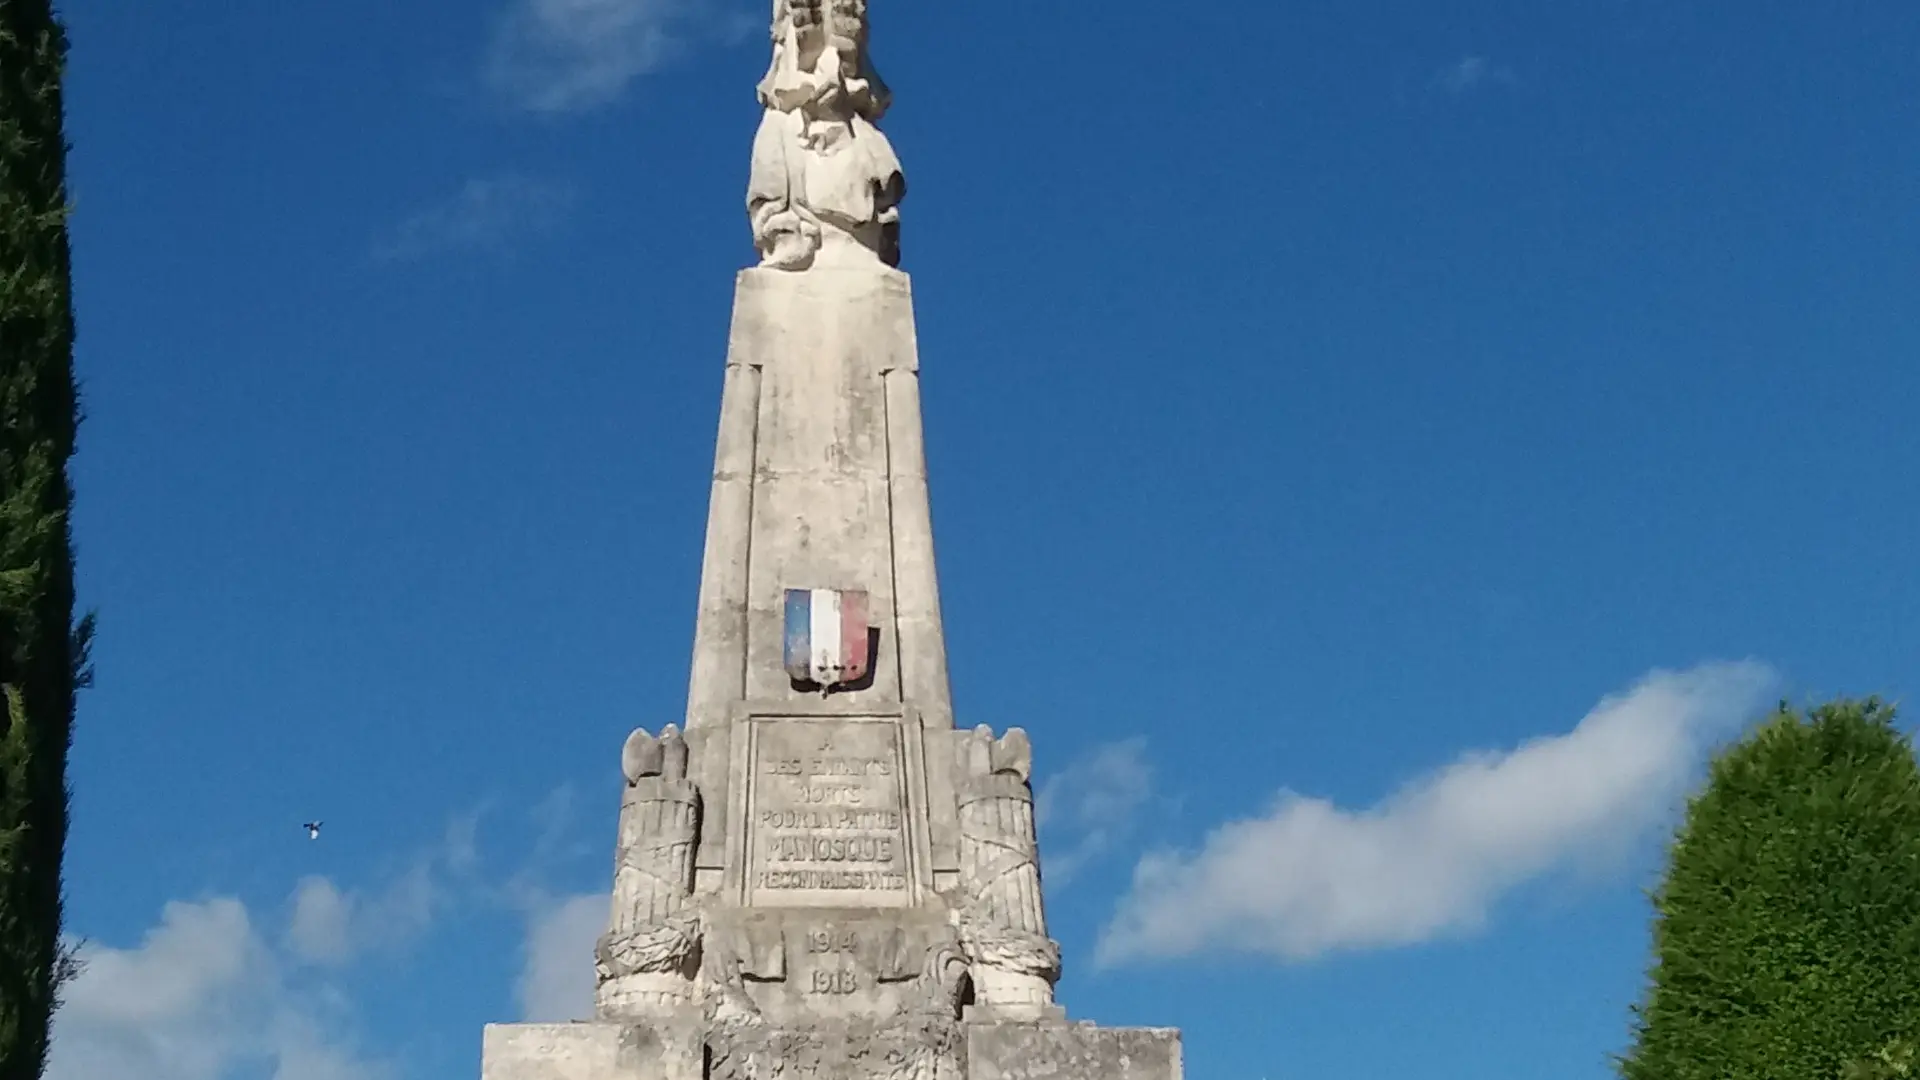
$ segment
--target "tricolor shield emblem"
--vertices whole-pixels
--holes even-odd
[[[794,680],[826,688],[858,683],[868,674],[871,664],[867,592],[858,590],[790,589],[785,592],[784,662],[786,671]]]

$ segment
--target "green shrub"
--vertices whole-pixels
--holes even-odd
[[[1704,790],[1692,800],[1671,851],[1667,876],[1655,895],[1654,954],[1649,987],[1635,1011],[1635,1044],[1617,1064],[1625,1080],[1799,1080],[1842,1076],[1846,1067],[1895,1067],[1895,1059],[1871,1060],[1894,1040],[1920,1035],[1920,769],[1909,741],[1894,727],[1892,708],[1872,700],[1835,702],[1802,716],[1784,706],[1742,741],[1716,757]]]

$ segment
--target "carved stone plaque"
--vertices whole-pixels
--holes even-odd
[[[898,723],[850,720],[785,718],[754,720],[749,768],[746,901],[752,906],[872,908],[909,906],[912,895],[905,792],[905,762]]]

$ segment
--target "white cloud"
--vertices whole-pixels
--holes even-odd
[[[1506,752],[1475,754],[1413,781],[1378,805],[1354,812],[1284,790],[1267,814],[1214,829],[1198,853],[1156,853],[1139,862],[1131,890],[1102,936],[1097,957],[1104,964],[1235,950],[1296,961],[1338,950],[1409,944],[1475,928],[1504,893],[1529,880],[1637,839],[1674,810],[1710,741],[1759,709],[1775,677],[1760,663],[1709,664],[1683,673],[1654,672],[1626,693],[1605,698],[1568,733],[1536,739]]]
[[[1146,739],[1139,736],[1101,746],[1046,779],[1037,795],[1036,812],[1046,847],[1043,851],[1043,867],[1050,885],[1064,884],[1087,864],[1105,854],[1132,833],[1138,814],[1153,795],[1153,771],[1146,754]],[[1050,846],[1055,837],[1064,843],[1059,849]]]
[[[323,988],[305,986],[260,936],[245,906],[238,899],[218,898],[196,903],[171,902],[138,946],[124,950],[90,944],[79,951],[83,969],[65,989],[63,1005],[56,1016],[47,1080],[223,1080],[238,1068],[265,1069],[274,1080],[381,1080],[389,1070],[355,1051],[345,1021]]]
[[[555,1022],[590,1019],[594,1010],[594,948],[597,939],[607,926],[611,901],[608,893],[600,892],[542,904],[529,914],[524,968],[518,986],[524,1021],[533,1022]]]
[[[571,186],[512,174],[469,180],[453,195],[408,217],[375,247],[375,257],[384,260],[410,260],[441,252],[501,250],[517,239],[551,231],[571,208],[576,198]]]
[[[693,12],[694,0],[514,0],[496,26],[486,66],[486,78],[493,87],[526,110],[550,113],[580,110],[614,101],[633,80],[657,69],[683,47],[686,21]]]
[[[1510,85],[1518,81],[1517,76],[1509,69],[1494,64],[1483,56],[1468,56],[1446,67],[1436,77],[1437,84],[1448,93],[1458,95],[1480,87],[1491,85]]]
[[[353,920],[353,900],[325,877],[307,877],[296,886],[288,934],[291,945],[298,954],[319,963],[341,963],[351,958],[356,949],[351,924]]]
[[[431,866],[421,862],[381,891],[369,894],[342,890],[324,876],[301,879],[294,892],[287,936],[290,947],[303,959],[318,964],[341,965],[368,951],[402,945],[427,929],[442,897]]]
[[[469,884],[478,863],[475,816],[452,820],[439,845],[417,855],[405,870],[379,888],[343,890],[327,877],[304,877],[294,889],[286,932],[286,945],[297,958],[316,965],[341,966],[366,953],[397,951],[427,931],[437,915],[454,901],[457,887]]]
[[[282,1080],[383,1080],[392,1070],[354,1049],[352,1013],[330,978],[339,966],[378,950],[388,954],[426,932],[463,886],[474,886],[476,818],[453,819],[441,843],[418,856],[390,882],[369,889],[344,889],[326,877],[306,877],[297,884],[285,908],[285,926],[264,929],[240,900],[229,898],[169,903],[138,945],[125,949],[89,944],[79,947],[80,974],[64,988],[46,1080],[229,1080],[237,1071]]]
[[[479,862],[478,843],[478,825],[480,812],[476,810],[451,820],[445,833],[439,855],[447,870],[457,874],[469,874],[477,868]]]

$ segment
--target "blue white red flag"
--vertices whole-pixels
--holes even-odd
[[[789,589],[785,595],[785,669],[796,681],[829,687],[859,682],[867,673],[872,659],[869,653],[868,596],[865,591]]]

